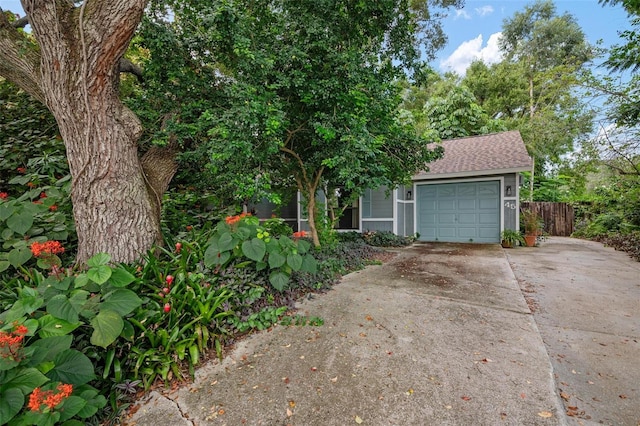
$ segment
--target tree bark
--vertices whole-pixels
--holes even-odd
[[[176,169],[171,150],[153,149],[141,160],[138,155],[138,140],[142,132],[142,126],[135,114],[123,105],[119,98],[119,63],[142,17],[147,0],[85,0],[78,8],[69,0],[21,0],[38,46],[33,49],[22,49],[20,33],[7,29],[6,19],[0,18],[0,64],[0,73],[46,104],[56,119],[65,144],[73,182],[71,194],[79,243],[76,262],[83,264],[96,253],[107,252],[115,262],[133,262],[155,244],[161,241],[160,224],[161,197]]]

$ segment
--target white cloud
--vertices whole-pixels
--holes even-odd
[[[488,40],[487,45],[483,48],[483,37],[481,34],[474,39],[463,42],[451,55],[440,63],[440,69],[444,71],[453,71],[459,75],[463,76],[466,72],[466,70],[473,61],[479,59],[488,64],[499,62],[502,58],[497,44],[502,33],[498,32],[491,35]]]
[[[467,20],[471,19],[471,15],[463,9],[456,9],[455,12],[454,20],[456,20],[462,17],[462,18]]]
[[[479,8],[475,8],[475,12],[480,16],[485,16],[493,13],[494,11],[493,7],[489,5],[487,5]]]

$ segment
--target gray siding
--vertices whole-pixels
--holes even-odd
[[[362,228],[363,226],[363,232],[370,231],[388,231],[393,232],[393,221],[390,220],[386,221],[373,220],[371,221],[363,221]]]
[[[409,203],[397,201],[397,219],[398,225],[397,230],[397,234],[403,236],[409,236],[414,234],[414,203]]]
[[[503,219],[504,229],[509,229],[516,230],[519,228],[518,217],[518,201],[516,197],[518,192],[519,176],[518,172],[504,175],[504,182],[503,195],[504,199],[503,206]],[[509,186],[511,189],[509,195],[508,191]]]
[[[383,187],[376,190],[365,190],[362,200],[362,209],[363,207],[362,216],[364,218],[393,218],[393,200],[391,194],[387,197],[385,192],[387,188]]]

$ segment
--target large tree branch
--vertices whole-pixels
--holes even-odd
[[[85,30],[84,35],[86,39],[85,43],[89,46],[94,46],[87,53],[91,65],[96,67],[94,71],[108,73],[116,67],[129,45],[131,39],[143,15],[148,0],[85,0],[84,5],[85,9],[80,24]]]
[[[40,80],[40,55],[39,50],[35,44],[31,41],[25,33],[20,31],[10,23],[5,14],[0,10],[0,75],[12,82],[35,98],[44,103],[45,99],[44,94],[41,89]]]

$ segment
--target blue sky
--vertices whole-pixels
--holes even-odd
[[[431,63],[437,71],[455,71],[462,76],[473,59],[481,58],[486,63],[498,62],[500,58],[497,46],[497,42],[504,18],[510,18],[518,11],[523,11],[526,6],[534,1],[516,0],[466,0],[465,8],[450,12],[448,17],[443,21],[443,28],[449,39],[447,46],[439,53],[437,59]],[[597,0],[555,0],[556,12],[560,15],[567,12],[573,16],[581,27],[590,43],[594,44],[601,39],[605,47],[619,42],[618,31],[630,28],[629,20],[625,11],[619,6],[601,6]]]

